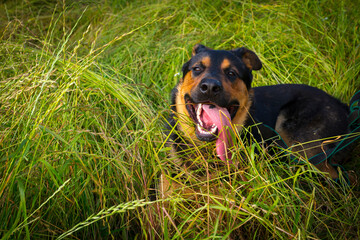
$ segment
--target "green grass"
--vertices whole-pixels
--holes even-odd
[[[188,187],[205,186],[202,196],[196,201],[186,200],[180,195],[170,199],[152,200],[151,189],[158,183],[159,174],[173,164],[166,142],[163,126],[169,111],[169,93],[180,77],[181,66],[190,57],[192,45],[200,42],[215,49],[229,49],[245,46],[255,51],[263,62],[263,70],[254,73],[254,86],[282,83],[303,83],[318,87],[346,102],[360,87],[360,65],[359,4],[351,0],[289,1],[186,1],[173,0],[145,2],[116,0],[86,1],[29,1],[4,1],[0,5],[0,239],[46,239],[50,238],[79,239],[225,239],[236,233],[240,239],[355,239],[360,237],[359,188],[336,184],[311,166],[280,163],[279,156],[271,156],[258,145],[241,144],[234,150],[237,163],[225,170],[208,164],[219,160],[197,156],[197,164],[217,176],[210,181],[200,182],[194,177],[189,178]],[[347,168],[360,172],[360,156],[357,150]],[[209,188],[214,185],[220,186],[221,192],[215,196]],[[239,177],[244,171],[248,181],[244,181]],[[163,204],[171,206],[165,211],[159,207]]]

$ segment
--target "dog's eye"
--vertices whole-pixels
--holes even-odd
[[[197,66],[195,67],[193,67],[193,71],[198,72],[202,71],[202,68]]]
[[[234,71],[230,70],[228,72],[227,70],[227,74],[229,77],[233,77],[237,75],[236,74]]]

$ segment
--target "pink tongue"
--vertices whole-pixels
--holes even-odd
[[[229,113],[227,109],[223,108],[213,105],[204,104],[203,109],[206,114],[203,114],[203,121],[206,125],[210,125],[214,124],[217,126],[219,134],[218,138],[216,141],[216,151],[219,158],[224,161],[227,159],[231,159],[231,154],[228,150],[228,147],[231,147],[232,143],[230,134],[231,124],[230,120],[231,118]],[[225,126],[229,126],[226,129]]]

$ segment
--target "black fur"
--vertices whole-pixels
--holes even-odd
[[[254,91],[253,102],[250,111],[250,116],[245,125],[250,125],[254,124],[253,118],[258,123],[262,123],[274,129],[275,129],[276,121],[279,115],[283,114],[286,119],[283,126],[286,130],[296,137],[299,142],[305,142],[314,139],[319,139],[344,134],[348,132],[348,124],[347,117],[349,113],[348,106],[319,89],[310,86],[298,84],[283,84],[279,85],[252,88]]]
[[[221,88],[215,93],[202,91],[199,86],[202,82],[207,81],[211,83],[225,81],[243,81],[249,91],[254,91],[250,96],[252,102],[247,119],[243,124],[245,126],[251,126],[255,124],[259,124],[260,135],[256,130],[253,134],[258,141],[266,140],[277,135],[277,130],[281,131],[280,134],[289,144],[293,144],[311,142],[306,146],[314,149],[303,154],[309,156],[323,153],[326,159],[326,151],[336,148],[336,143],[329,144],[325,147],[322,146],[322,139],[330,137],[344,135],[350,132],[354,127],[349,128],[349,107],[330,95],[319,89],[310,86],[298,84],[284,84],[269,86],[251,88],[252,78],[252,70],[259,70],[262,66],[261,62],[255,53],[245,48],[238,48],[230,51],[222,50],[213,50],[202,45],[196,45],[193,50],[192,58],[182,66],[183,77],[191,71],[192,77],[201,76],[200,84],[192,88],[189,94],[194,103],[212,102],[221,107],[229,107],[231,96]],[[169,119],[169,124],[168,128],[172,129],[176,123],[176,97],[178,93],[178,85],[173,89],[171,98],[173,115],[172,113]],[[218,70],[224,59],[228,59],[237,70],[235,77],[227,76],[225,70]],[[176,152],[186,149],[184,140],[175,132],[171,136]],[[206,72],[198,75],[198,70],[205,67],[196,65],[203,59],[210,59],[211,65],[206,67]],[[333,177],[337,175],[335,169],[330,169],[326,166],[317,166],[324,171],[328,171]],[[283,144],[279,144],[284,147],[291,147]],[[183,83],[183,78],[179,83]]]

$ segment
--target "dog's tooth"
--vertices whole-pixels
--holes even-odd
[[[215,134],[217,130],[217,126],[214,124],[213,124],[210,131],[212,134]]]
[[[198,117],[198,121],[200,126],[203,127],[203,123],[200,118],[201,117]]]
[[[213,133],[211,132],[210,132],[205,129],[203,129],[198,123],[197,128],[197,130],[202,134],[206,134],[209,135]]]
[[[204,132],[200,125],[197,125],[197,128],[200,133],[204,133]]]
[[[198,119],[199,117],[200,119],[200,115],[202,110],[202,104],[200,104],[202,103],[198,104],[197,111],[196,111]]]
[[[202,122],[200,117],[202,110],[202,105],[200,102],[200,105],[199,103],[196,111],[196,114],[198,122],[200,125],[201,126],[203,126],[203,122]]]
[[[202,128],[203,127],[203,123],[199,117],[198,116],[197,122],[198,120],[198,126],[199,124]]]

